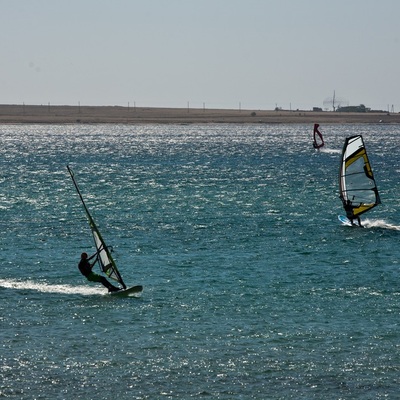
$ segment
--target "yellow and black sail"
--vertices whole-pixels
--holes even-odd
[[[366,150],[362,135],[356,135],[346,139],[343,148],[339,176],[340,197],[343,203],[345,209],[351,207],[354,217],[357,217],[381,203],[379,194],[371,166]]]

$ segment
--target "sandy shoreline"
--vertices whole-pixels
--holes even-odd
[[[389,114],[385,112],[379,113],[353,113],[306,111],[287,111],[212,109],[134,107],[108,106],[63,106],[41,105],[0,105],[0,124],[67,124],[80,123],[97,124],[101,123],[138,124],[173,124],[232,123],[255,124],[259,123],[272,124],[284,124],[301,123],[310,124],[314,123],[327,124],[333,124],[338,123],[342,124],[363,123],[371,124],[378,123],[391,123],[396,124],[400,123],[400,113]]]

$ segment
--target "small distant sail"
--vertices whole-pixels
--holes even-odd
[[[324,142],[323,137],[321,133],[318,128],[319,128],[319,124],[314,124],[313,137],[313,147],[316,149],[318,149],[324,146]]]
[[[79,188],[75,179],[72,171],[68,165],[67,167],[68,170],[81,201],[85,211],[92,233],[98,255],[97,259],[101,270],[110,278],[115,280],[119,282],[124,289],[126,289],[126,286],[123,280],[111,255],[110,249],[108,248],[99,231],[84,201]]]
[[[369,160],[367,154],[363,139],[361,135],[358,135],[347,138],[343,146],[342,157],[339,174],[339,179],[340,197],[345,208],[351,207],[354,217],[357,217],[381,203],[377,187]]]

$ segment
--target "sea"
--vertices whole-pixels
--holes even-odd
[[[260,124],[115,125],[0,125],[0,398],[21,399],[399,399],[400,374],[400,126],[386,124],[352,125],[328,124],[319,126],[327,145],[319,152],[312,147],[312,125]],[[346,137],[362,133],[383,203],[362,216],[364,228],[343,226],[337,216],[344,213],[339,195],[338,178],[341,150]],[[77,268],[81,252],[94,253],[95,248],[84,210],[65,166],[71,166],[85,202],[109,247],[127,286],[144,285],[140,297],[112,297],[100,284],[86,281]]]

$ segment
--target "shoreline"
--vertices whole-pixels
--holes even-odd
[[[0,105],[0,124],[75,124],[79,123],[86,124],[204,124],[219,123],[252,124],[311,124],[315,123],[324,124],[400,124],[400,113],[376,112],[357,113],[348,112],[288,110],[250,110],[179,108],[133,107],[111,106],[76,106],[42,105]]]

